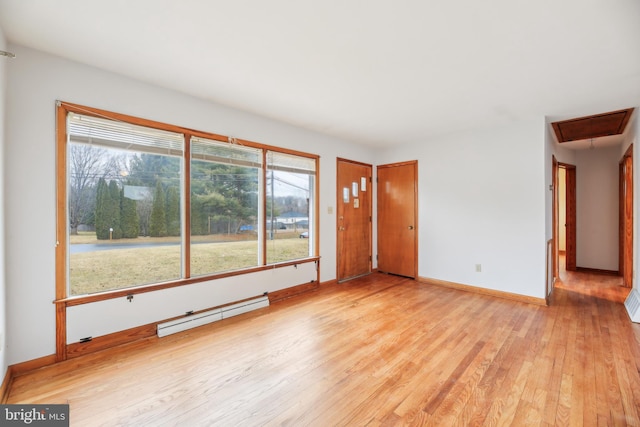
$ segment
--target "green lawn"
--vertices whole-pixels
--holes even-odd
[[[181,254],[179,245],[169,245],[105,250],[73,254],[70,257],[70,295],[80,295],[178,279],[181,273]],[[209,236],[200,236],[192,240],[193,243],[204,242],[191,245],[191,277],[258,266],[258,242],[255,236],[240,235],[241,238],[250,238],[254,240],[227,241]],[[298,238],[298,233],[286,233],[289,235],[278,235],[276,239],[267,241],[267,262],[272,263],[307,257],[309,240]],[[124,243],[160,243],[179,242],[178,238],[141,238],[99,243],[119,244]],[[83,233],[78,236],[71,236],[71,244],[84,244],[97,243],[94,233]]]

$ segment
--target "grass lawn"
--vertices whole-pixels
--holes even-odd
[[[74,296],[178,279],[181,274],[181,260],[180,245],[168,245],[94,251],[74,254],[70,255],[70,295]],[[238,235],[242,238],[250,237],[254,240],[227,241],[219,236],[198,236],[192,239],[193,244],[191,248],[191,277],[219,272],[230,271],[258,265],[258,242],[255,235]],[[271,263],[307,257],[309,240],[298,238],[298,233],[288,233],[287,239],[283,233],[273,240],[267,240],[267,262]],[[160,243],[179,242],[179,238],[156,238],[120,239],[111,243]],[[104,241],[96,241],[94,233],[82,233],[77,236],[71,236],[70,244],[81,244],[110,243]]]

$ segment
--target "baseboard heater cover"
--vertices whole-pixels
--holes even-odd
[[[269,306],[269,300],[267,296],[260,297],[235,304],[187,316],[181,318],[166,322],[157,325],[157,333],[158,337],[162,337],[200,326],[211,323],[257,309]]]
[[[640,323],[640,293],[637,288],[633,288],[626,299],[624,304],[630,318],[632,322],[636,323]]]
[[[269,306],[269,300],[267,296],[263,296],[257,298],[245,301],[235,304],[227,306],[221,308],[222,318],[224,319],[238,315],[247,312],[261,308]]]

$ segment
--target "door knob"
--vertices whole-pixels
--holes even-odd
[[[415,227],[411,225],[409,226],[408,227],[409,230],[413,230],[414,228]]]

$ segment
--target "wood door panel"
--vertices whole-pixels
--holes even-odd
[[[620,230],[620,241],[619,268],[623,281],[624,286],[629,287],[633,287],[633,223],[634,219],[633,206],[633,145],[631,145],[623,157],[620,163],[620,222],[619,226]]]
[[[576,168],[572,165],[563,165],[566,169],[566,255],[566,270],[571,271],[576,271],[577,247],[577,214],[576,210],[577,206],[576,195]]]
[[[632,287],[633,277],[633,223],[634,219],[633,206],[633,164],[632,157],[628,156],[625,162],[625,237],[624,235],[625,243],[624,253],[625,263],[624,261],[625,268],[623,274],[623,280],[626,287]]]
[[[371,184],[372,166],[342,159],[338,159],[337,198],[337,277],[339,282],[367,274],[371,272],[372,255],[371,240],[371,211],[372,207]],[[349,200],[345,201],[343,194],[344,189],[348,190]],[[362,179],[366,180],[363,187]]]
[[[552,155],[552,183],[553,187],[552,198],[552,252],[553,250],[552,259],[552,263],[553,279],[554,281],[559,278],[559,206],[558,200],[559,184],[559,166],[556,157]]]
[[[416,190],[417,182],[417,162],[411,162],[399,164],[379,166],[377,170],[378,218],[378,270],[385,272],[415,278],[417,274],[417,194]]]

